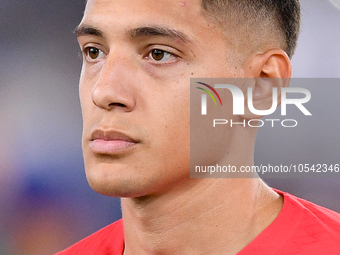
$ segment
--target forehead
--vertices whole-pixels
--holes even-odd
[[[151,15],[160,16],[163,14],[167,13],[173,16],[178,17],[186,14],[189,12],[193,13],[199,11],[201,8],[201,0],[88,0],[86,7],[85,15],[91,12],[97,11],[115,14],[122,12],[128,13],[134,15],[143,14],[147,13]]]
[[[202,32],[206,29],[210,29],[211,24],[207,20],[204,15],[200,0],[88,0],[81,24],[89,25],[103,29],[107,33],[116,32],[120,29],[132,29],[136,27],[147,25],[163,25],[167,27],[185,30],[186,33],[194,33],[191,31]]]

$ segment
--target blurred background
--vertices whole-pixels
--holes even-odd
[[[51,254],[61,250],[121,217],[119,199],[101,196],[90,189],[85,178],[81,149],[81,113],[78,96],[78,80],[82,61],[78,58],[79,48],[72,32],[81,19],[84,7],[84,0],[62,0],[56,1],[34,0],[1,0],[0,5],[0,198],[0,254],[9,255],[30,255]],[[291,132],[261,129],[259,133],[256,151],[256,162],[289,163],[312,163],[320,159],[321,163],[340,163],[340,146],[339,125],[340,101],[333,97],[327,107],[333,107],[327,113],[317,106],[311,107],[325,118],[324,122],[302,129],[297,129]],[[293,59],[294,77],[311,78],[340,78],[340,11],[335,5],[340,3],[335,0],[330,1],[318,0],[313,1],[301,0],[303,18],[302,31],[296,53]],[[340,212],[339,192],[340,188],[340,178],[300,178],[296,179],[267,179],[268,184]],[[327,101],[329,94],[325,93],[325,86],[313,86],[312,95],[320,94]],[[339,87],[333,86],[331,95],[339,95]]]

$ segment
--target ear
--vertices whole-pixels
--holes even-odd
[[[258,119],[266,115],[262,115],[260,114],[266,110],[277,108],[281,103],[281,87],[289,87],[289,82],[291,75],[291,63],[289,58],[283,50],[277,49],[270,49],[268,51],[254,55],[247,60],[244,67],[246,77],[254,78],[255,82],[252,82],[252,102],[249,103],[257,110],[261,112],[255,114],[248,109],[248,91],[245,108],[246,109],[244,117],[246,119]],[[277,98],[277,104],[274,105],[273,88],[277,88],[277,95],[275,95]]]

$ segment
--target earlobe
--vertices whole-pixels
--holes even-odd
[[[252,57],[251,62],[247,63],[253,68],[249,68],[248,77],[253,77],[255,81],[252,86],[251,95],[248,89],[245,109],[246,109],[244,117],[246,119],[258,119],[273,112],[281,103],[281,87],[289,87],[289,79],[291,76],[291,63],[286,53],[279,49],[272,49]]]

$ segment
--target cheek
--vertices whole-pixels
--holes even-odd
[[[93,90],[98,78],[96,77],[98,76],[92,76],[86,73],[85,72],[83,68],[80,78],[79,85],[79,95],[80,103],[84,122],[85,121],[93,114],[93,112],[96,107],[93,102],[92,99]]]
[[[87,80],[86,77],[84,70],[84,64],[83,66],[79,83],[79,97],[82,110],[82,114],[86,113],[86,108],[90,106],[89,105],[91,101],[91,95],[89,90],[89,86],[86,83]]]
[[[92,100],[92,92],[100,77],[100,72],[103,66],[103,62],[100,62],[95,65],[89,66],[88,64],[84,63],[83,62],[79,83],[79,93],[80,101],[82,108],[86,109],[92,106],[93,107],[94,106]],[[84,115],[84,110],[83,113]]]
[[[189,163],[190,151],[190,113],[189,96],[185,90],[180,94],[174,94],[170,96],[168,101],[164,100],[164,98],[157,103],[159,105],[152,107],[154,113],[149,115],[153,116],[150,125],[150,135],[155,145],[154,152],[163,162],[171,162],[171,164],[176,164],[181,160],[183,165],[185,162]]]
[[[82,114],[83,126],[82,140],[83,142],[89,139],[94,127],[98,126],[99,121],[101,120],[103,116],[103,112],[97,109],[99,109],[99,108],[95,106],[95,105],[92,100],[92,91],[93,89],[91,85],[85,82],[83,78],[81,76],[79,87],[79,96]],[[83,150],[86,150],[85,149],[84,145],[87,146],[88,144],[83,144]]]
[[[237,119],[232,115],[231,108],[232,100],[229,94],[222,93],[224,91],[219,91],[223,104],[221,107],[216,97],[217,106],[207,94],[207,115],[202,115],[201,111],[202,95],[206,93],[196,88],[197,87],[194,81],[192,85],[191,95],[190,118],[191,122],[190,129],[190,158],[192,166],[196,166],[213,165],[222,160],[229,152],[231,141],[234,130],[227,125],[217,125],[214,128],[214,119],[224,119],[230,122],[231,120],[236,121]],[[201,81],[212,86],[214,82],[210,80],[205,81],[202,79],[198,79]]]

